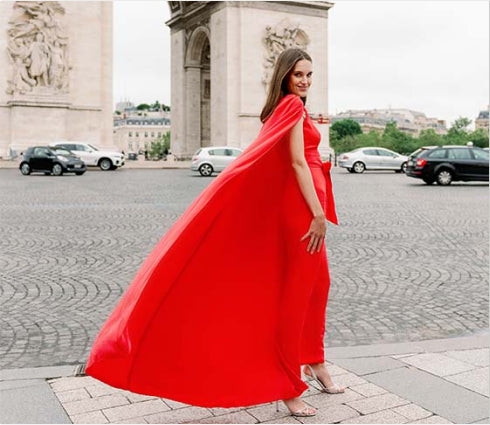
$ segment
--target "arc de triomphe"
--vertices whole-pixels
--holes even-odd
[[[172,17],[166,24],[171,28],[171,62],[172,150],[176,155],[191,156],[199,147],[223,145],[245,148],[253,141],[261,127],[259,115],[265,100],[267,84],[276,57],[286,47],[300,47],[308,51],[313,58],[314,72],[313,85],[306,105],[311,115],[328,115],[328,11],[334,4],[324,1],[168,1]],[[328,152],[328,125],[319,124],[318,128],[323,135],[319,150],[325,156]]]
[[[77,140],[91,142],[103,147],[112,145],[113,124],[112,113],[112,3],[99,1],[83,2],[71,1],[0,1],[0,158],[11,158],[29,146],[63,140]]]

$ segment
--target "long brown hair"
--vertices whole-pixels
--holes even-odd
[[[288,88],[288,84],[291,73],[292,73],[297,62],[301,60],[307,60],[312,62],[310,55],[303,50],[296,48],[290,48],[283,51],[279,56],[275,64],[271,80],[269,86],[266,102],[260,115],[261,122],[264,123],[269,117],[281,99],[289,93]],[[306,98],[302,98],[304,104]]]

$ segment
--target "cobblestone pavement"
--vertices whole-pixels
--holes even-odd
[[[60,177],[37,175],[25,177],[16,169],[0,169],[0,363],[0,367],[11,368],[60,365],[84,362],[98,330],[152,248],[190,203],[211,180],[197,176],[186,170],[119,170],[115,172],[88,172],[83,177],[68,175]],[[454,184],[449,187],[428,186],[408,177],[389,172],[354,175],[335,168],[333,176],[340,226],[329,226],[327,242],[332,283],[328,306],[325,342],[327,347],[420,340],[472,334],[488,327],[488,184]]]

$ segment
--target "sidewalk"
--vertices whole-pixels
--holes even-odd
[[[456,423],[489,423],[489,334],[483,334],[474,336],[406,343],[332,348],[327,350],[328,368],[336,383],[348,387],[344,394],[331,395],[320,392],[315,382],[309,381],[310,387],[301,397],[318,410],[317,415],[309,418],[295,418],[289,415],[285,405],[280,403],[280,412],[276,412],[274,403],[238,408],[206,408],[191,406],[172,400],[136,394],[111,387],[88,376],[75,377],[76,366],[6,370],[0,371],[0,423],[272,423],[342,423],[357,424],[380,423],[416,423],[433,424]]]

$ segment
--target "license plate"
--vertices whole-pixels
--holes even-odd
[[[80,168],[83,166],[80,164],[75,164],[75,168]]]

